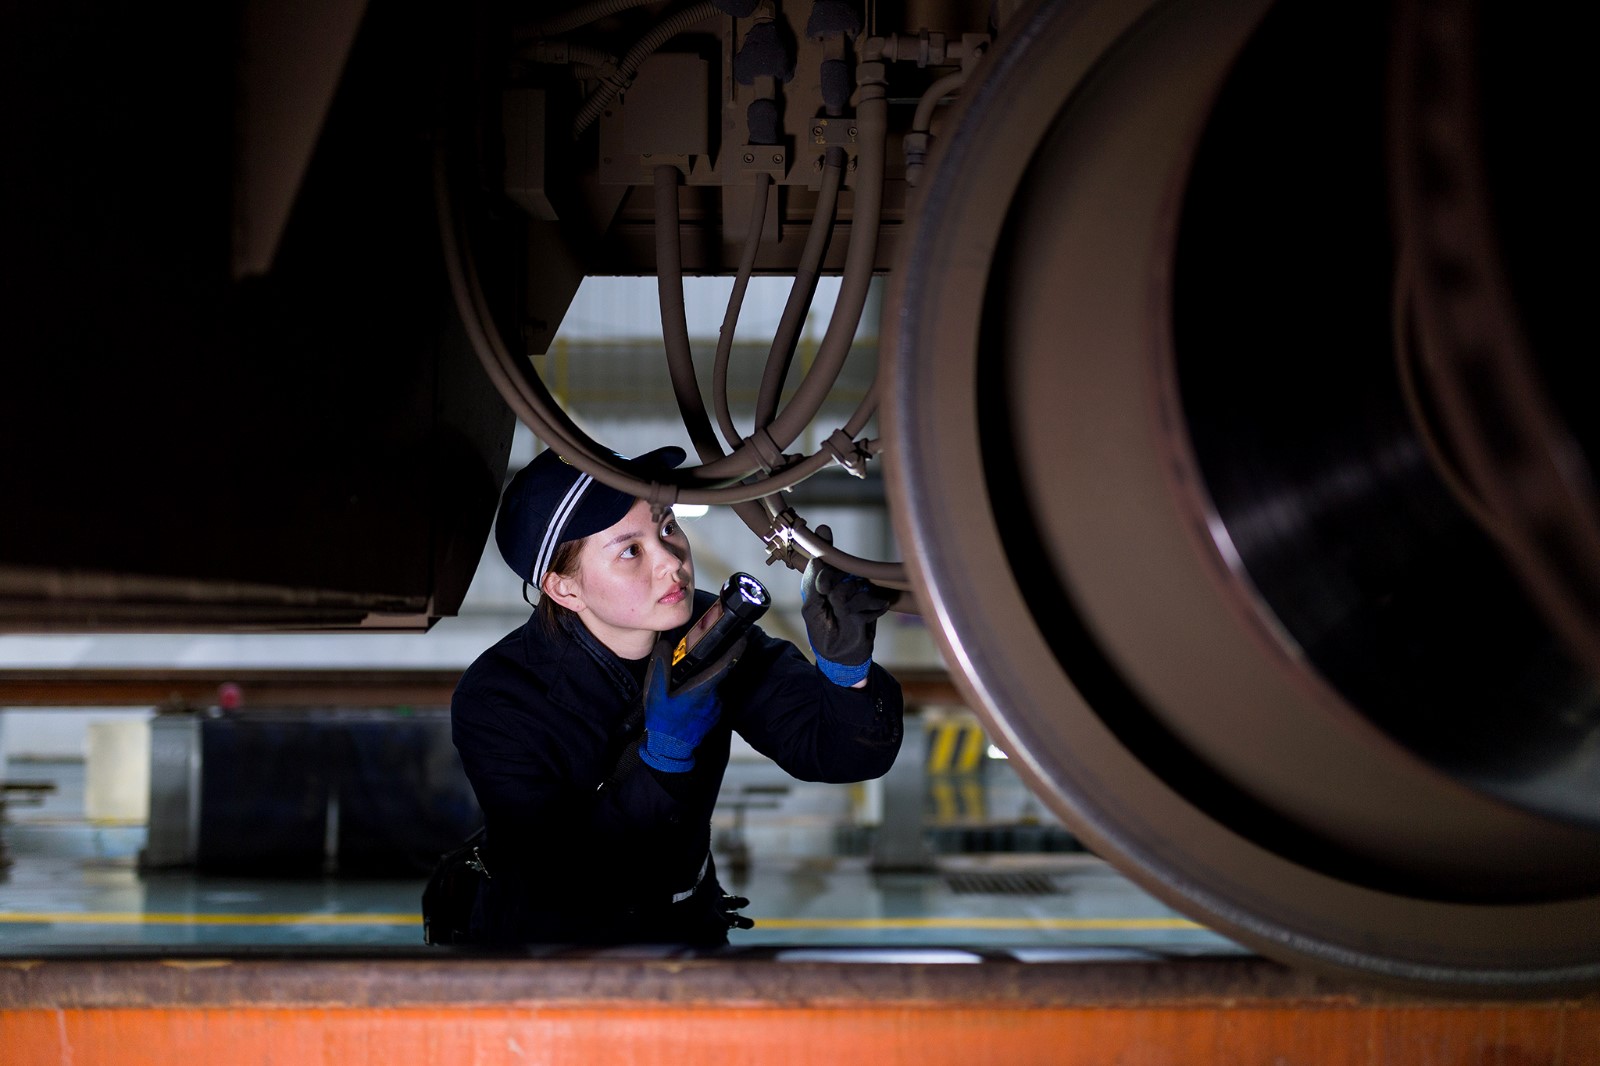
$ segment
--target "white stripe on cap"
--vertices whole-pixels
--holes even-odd
[[[583,473],[568,491],[554,512],[544,535],[532,574],[533,583],[537,589],[542,585],[542,579],[552,560],[555,551],[563,539],[562,534],[586,490],[594,482],[592,476]]]

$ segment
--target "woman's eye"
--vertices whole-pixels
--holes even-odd
[[[635,558],[638,554],[638,549],[637,545],[630,545],[624,548],[620,554],[619,558],[630,559]]]
[[[675,535],[678,531],[678,527],[675,522],[669,521],[662,526],[662,537],[669,537]]]

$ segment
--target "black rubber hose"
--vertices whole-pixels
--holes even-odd
[[[728,397],[727,382],[729,361],[736,328],[744,297],[760,245],[765,221],[769,187],[772,183],[771,175],[761,174],[754,192],[746,239],[735,281],[721,328],[713,368],[713,409],[729,447],[735,450],[744,442],[733,422]]]
[[[815,211],[790,292],[769,352],[758,394],[754,425],[762,429],[771,424],[777,413],[783,384],[791,367],[800,332],[813,299],[822,261],[834,222],[837,198],[845,164],[845,154],[842,148],[830,147],[825,154],[825,166]]]

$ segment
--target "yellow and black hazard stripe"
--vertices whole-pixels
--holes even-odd
[[[951,775],[931,776],[928,781],[927,805],[925,815],[932,826],[983,825],[987,819],[986,793],[981,779],[976,775]]]
[[[953,718],[930,722],[927,728],[927,771],[931,774],[967,774],[979,770],[988,747],[988,738],[976,720]]]

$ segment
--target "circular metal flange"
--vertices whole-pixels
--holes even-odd
[[[1255,590],[1211,501],[1184,426],[1173,356],[1172,265],[1191,160],[1228,69],[1271,8],[1268,0],[1036,4],[993,52],[944,134],[894,278],[886,324],[893,397],[886,415],[895,521],[926,616],[972,704],[1030,784],[1087,844],[1168,903],[1277,958],[1401,982],[1505,992],[1584,986],[1600,980],[1600,841],[1590,827],[1544,816],[1481,792],[1399,743],[1329,685]]]

